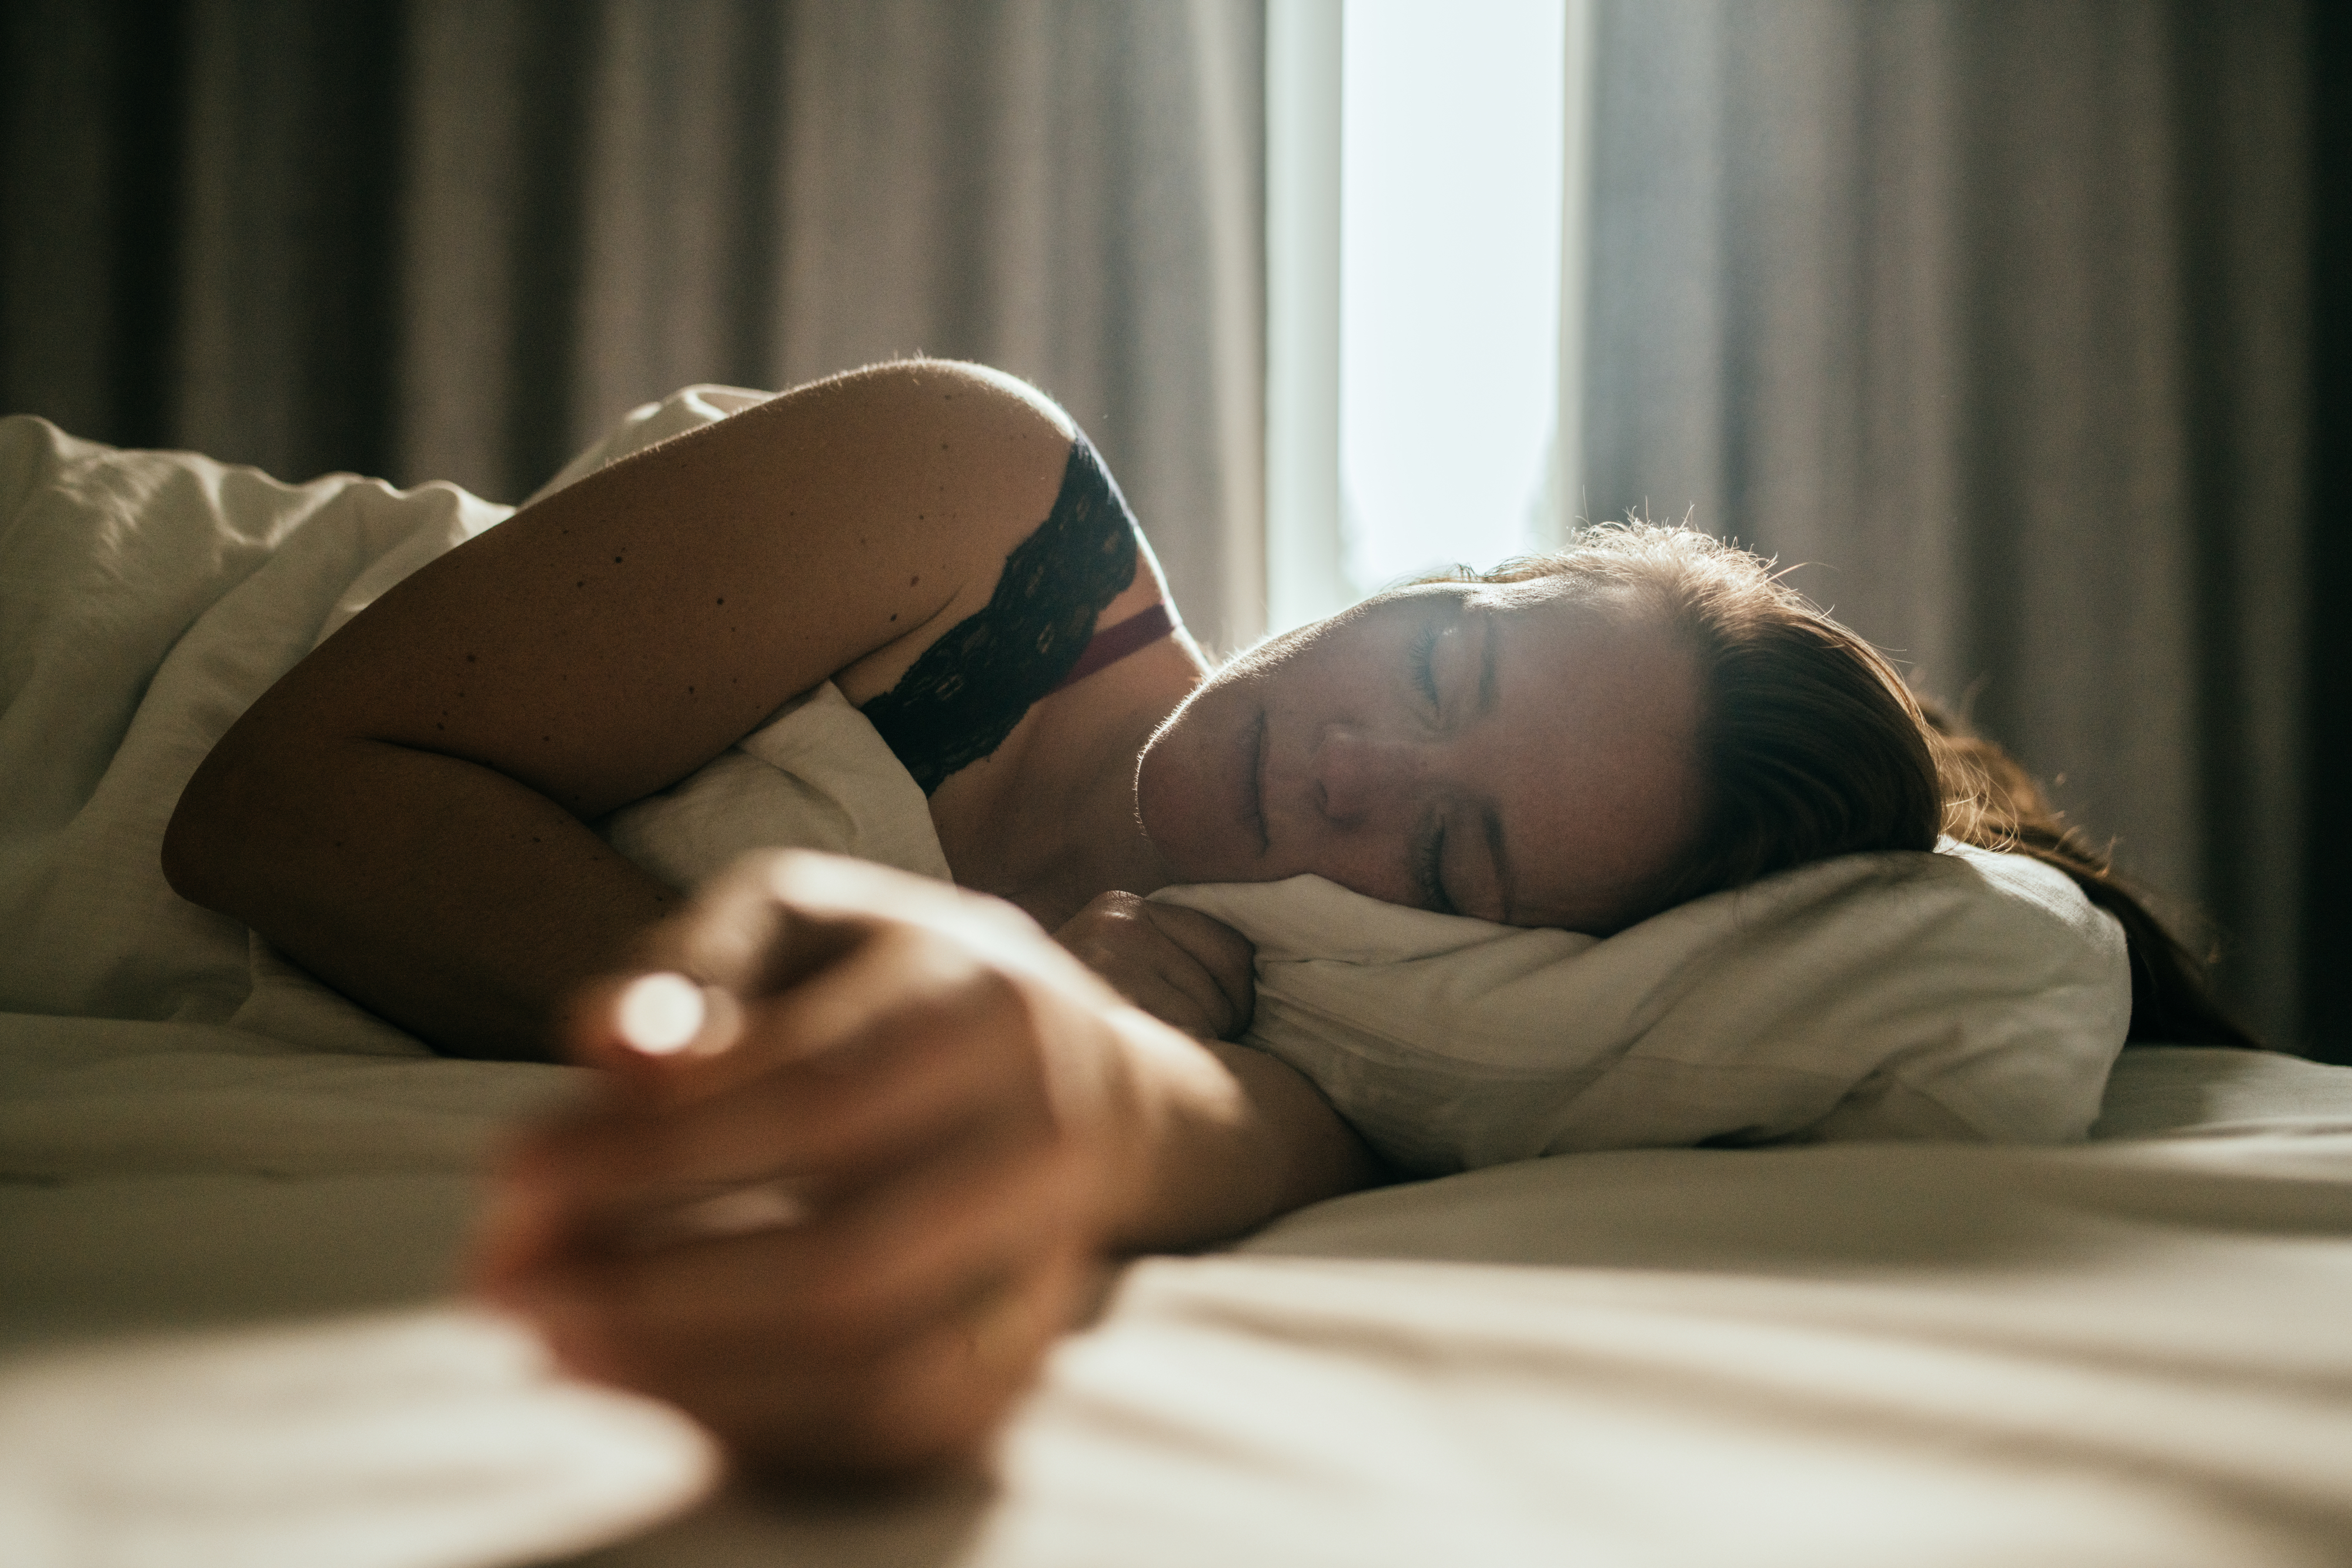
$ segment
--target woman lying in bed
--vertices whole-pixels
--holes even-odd
[[[901,1466],[969,1449],[1023,1385],[1106,1252],[1200,1244],[1380,1177],[1375,1161],[1305,1078],[1233,1044],[1252,1007],[1249,945],[1208,917],[1139,898],[1170,883],[1267,881],[1311,872],[1375,898],[1514,924],[1607,933],[1696,895],[1849,851],[1932,848],[1939,831],[2026,846],[2064,863],[2134,928],[2151,1027],[2179,1040],[2217,1030],[2172,947],[2014,780],[1934,738],[1887,664],[1738,553],[1680,530],[1606,530],[1569,556],[1388,593],[1212,671],[1181,625],[1119,494],[1065,414],[1017,381],[973,368],[919,361],[814,384],[604,469],[417,572],[293,670],[234,726],[187,788],[164,845],[173,887],[249,925],[337,988],[453,1054],[583,1060],[612,1069],[598,1103],[533,1137],[510,1165],[481,1273],[580,1369],[675,1400],[756,1460],[790,1468]],[[955,882],[996,900],[837,858],[782,855],[742,865],[688,902],[612,850],[589,825],[696,772],[798,695],[832,680],[918,781]]]

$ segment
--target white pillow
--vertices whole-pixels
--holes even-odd
[[[1274,883],[1177,886],[1152,895],[1223,919],[1257,945],[1256,1012],[1244,1040],[1305,1072],[1385,1158],[1410,1174],[1434,1174],[1576,1150],[1794,1140],[1941,1139],[2057,1144],[2084,1135],[2129,1023],[2130,978],[2122,929],[2062,873],[2027,857],[1946,843],[1937,852],[1862,854],[1810,865],[1673,909],[1609,938],[1506,926],[1379,903],[1310,875]]]

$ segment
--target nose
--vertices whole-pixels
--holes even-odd
[[[1428,746],[1412,739],[1381,736],[1358,727],[1334,726],[1326,730],[1314,758],[1314,782],[1318,805],[1328,821],[1341,827],[1374,826],[1388,818],[1410,813],[1418,799],[1421,786],[1433,764]]]

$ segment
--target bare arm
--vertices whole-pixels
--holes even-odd
[[[1068,454],[1068,427],[1019,389],[966,369],[898,366],[810,387],[595,475],[417,573],[297,667],[234,727],[188,787],[165,842],[166,873],[186,896],[244,919],[339,988],[452,1051],[572,1056],[614,1067],[599,1105],[530,1141],[513,1168],[482,1273],[583,1369],[675,1398],[755,1458],[787,1466],[912,1464],[978,1443],[1073,1314],[1103,1252],[1202,1243],[1375,1176],[1361,1145],[1306,1082],[1265,1057],[1192,1040],[1120,999],[1009,906],[823,856],[814,891],[735,879],[689,907],[606,849],[586,823],[686,775],[819,680],[839,678],[853,696],[887,688],[936,628],[984,603],[1006,553],[1049,511]],[[615,1033],[611,974],[683,967],[732,998],[742,1029],[729,1049],[687,1062],[650,1062]],[[805,1187],[814,1216],[803,1225],[650,1239],[643,1221],[691,1197],[782,1176]]]
[[[575,1053],[615,1068],[602,1103],[528,1139],[510,1162],[478,1274],[491,1294],[531,1317],[573,1369],[678,1403],[758,1465],[797,1472],[903,1469],[966,1454],[983,1443],[1052,1341],[1084,1308],[1095,1261],[1103,1252],[1199,1245],[1377,1177],[1371,1158],[1307,1083],[1269,1057],[1195,1041],[1123,1001],[1011,907],[837,857],[786,853],[747,860],[656,935],[649,957],[706,983],[702,1029],[688,1051],[659,1058],[630,1048],[628,981],[593,987],[575,1019]]]
[[[164,840],[164,871],[183,895],[244,920],[337,988],[452,1052],[484,1055],[548,1054],[555,1009],[587,977],[613,970],[676,901],[671,892],[606,849],[585,823],[677,780],[727,747],[791,696],[835,675],[889,678],[923,636],[984,601],[1006,552],[1048,512],[1071,436],[1060,414],[1008,379],[964,367],[921,363],[885,367],[811,386],[623,462],[562,492],[417,572],[291,671],[233,727],[190,782]]]

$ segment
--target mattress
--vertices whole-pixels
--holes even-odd
[[[226,1123],[136,1169],[79,1168],[0,1187],[9,1358],[0,1372],[0,1558],[12,1563],[473,1564],[566,1561],[637,1568],[761,1563],[1796,1563],[2341,1564],[2352,1542],[2352,1071],[2241,1051],[2158,1048],[2126,1053],[2093,1143],[2062,1150],[1897,1144],[1569,1155],[1360,1194],[1308,1208],[1217,1253],[1137,1260],[1107,1274],[1100,1315],[1059,1348],[984,1471],[879,1495],[793,1495],[731,1479],[689,1425],[656,1406],[558,1377],[522,1332],[451,1294],[480,1149],[499,1121],[478,1094],[436,1095],[383,1068],[468,1071],[468,1064],[352,1062],[254,1080],[289,1157],[272,1163]],[[392,1155],[403,1124],[423,1133],[406,1166]],[[541,1069],[539,1094],[565,1092],[565,1070]]]

